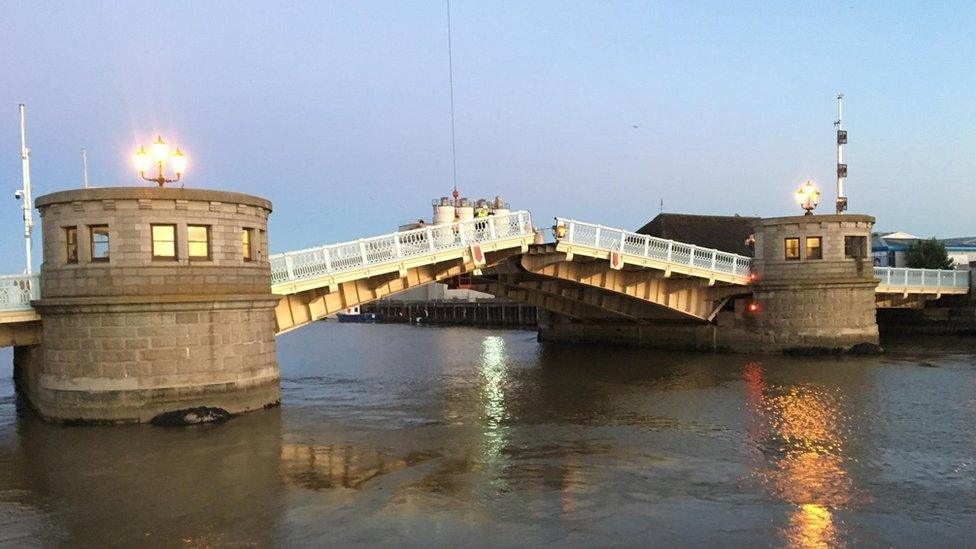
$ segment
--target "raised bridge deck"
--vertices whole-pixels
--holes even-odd
[[[557,217],[557,225],[562,224],[566,229],[565,235],[557,239],[557,250],[566,253],[570,260],[574,254],[611,260],[611,254],[618,253],[622,263],[664,271],[668,275],[675,273],[707,279],[711,282],[719,281],[733,284],[746,285],[751,281],[751,258],[745,256],[605,226]]]

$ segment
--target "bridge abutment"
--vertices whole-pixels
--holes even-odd
[[[57,421],[108,422],[146,422],[163,413],[201,407],[218,408],[233,414],[277,404],[280,398],[279,370],[275,355],[275,327],[273,311],[280,297],[271,294],[266,227],[272,204],[262,198],[220,191],[156,188],[103,188],[60,192],[37,198],[43,229],[42,299],[32,303],[43,319],[41,345],[16,353],[17,387],[43,417]]]

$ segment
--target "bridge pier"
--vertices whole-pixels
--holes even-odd
[[[236,193],[192,189],[120,187],[64,191],[37,198],[43,229],[42,299],[32,302],[42,319],[41,345],[16,348],[15,363],[18,389],[41,416],[54,421],[120,423],[149,421],[162,414],[201,407],[216,408],[234,414],[277,404],[280,398],[279,370],[275,355],[275,323],[273,311],[280,297],[271,293],[266,228],[272,204],[260,198]]]

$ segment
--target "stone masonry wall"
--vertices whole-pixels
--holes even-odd
[[[266,227],[270,208],[268,201],[245,195],[197,190],[142,188],[91,189],[83,194],[69,191],[38,198],[43,225],[42,295],[46,298],[163,294],[268,293],[270,276]],[[173,260],[152,258],[151,224],[177,224],[177,258]],[[187,225],[211,226],[211,260],[190,260],[188,256]],[[110,262],[91,262],[89,226],[108,225],[110,232]],[[66,227],[78,227],[78,263],[67,263]],[[253,229],[253,261],[243,262],[242,228]]]

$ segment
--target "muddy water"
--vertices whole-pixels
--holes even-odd
[[[838,359],[689,354],[538,344],[532,332],[319,323],[279,338],[284,406],[203,428],[109,427],[60,427],[42,423],[18,408],[10,377],[10,349],[0,351],[0,545],[183,546],[353,545],[403,546],[784,545],[803,547],[848,545],[969,546],[976,528],[976,339],[891,345],[882,358]]]

